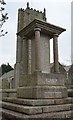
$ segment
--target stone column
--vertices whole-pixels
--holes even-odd
[[[28,45],[27,38],[24,36],[22,39],[22,55],[20,65],[20,73],[19,86],[23,86],[24,80],[25,75],[28,74],[28,49],[27,51]]]
[[[15,86],[16,88],[19,87],[19,83],[20,75],[20,68],[21,64],[20,66],[21,61],[21,57],[22,47],[22,40],[20,36],[17,36],[17,43],[16,56],[16,62],[15,73],[15,77],[14,75],[15,79]]]
[[[54,72],[59,72],[59,68],[58,55],[58,34],[54,34],[53,41],[53,48],[54,60]]]
[[[48,41],[49,53],[49,74],[50,72],[50,37]]]
[[[17,43],[16,56],[16,63],[20,62],[21,60],[21,52],[22,44],[22,40],[20,36],[17,36]]]
[[[41,71],[41,56],[40,51],[41,53],[40,46],[40,33],[41,29],[40,28],[36,28],[34,29],[35,33],[35,70],[37,71]]]
[[[31,41],[32,40],[28,39],[28,74],[31,74]]]
[[[28,72],[28,41],[26,37],[24,35],[23,40],[22,53],[22,59],[23,67],[22,65],[23,70],[23,74],[27,74]]]

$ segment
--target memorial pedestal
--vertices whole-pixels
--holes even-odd
[[[67,92],[67,88],[65,86],[65,79],[64,75],[63,75],[59,73],[55,74],[53,73],[47,74],[49,73],[43,73],[39,71],[36,71],[34,74],[30,75],[24,75],[24,80],[23,78],[19,88],[17,90],[17,97],[20,98],[28,98],[26,99],[31,98],[35,99],[39,98],[37,99],[52,98],[66,98],[68,96]]]

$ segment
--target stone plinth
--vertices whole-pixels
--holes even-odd
[[[41,99],[46,98],[64,98],[68,96],[66,86],[65,88],[65,83],[64,79],[65,80],[63,75],[61,74],[52,74],[54,73],[50,74],[38,72],[33,73],[35,74],[30,75],[26,75],[24,76],[24,80],[22,79],[23,82],[22,83],[18,89],[17,90],[17,97],[22,98],[36,98],[34,99],[39,98]]]
[[[43,73],[40,71],[36,71],[32,74],[24,74],[22,77],[20,87],[31,86],[35,86],[39,85],[40,86],[44,85],[45,87],[45,85],[48,86],[65,86],[65,76],[64,75],[59,73],[54,73],[56,74],[52,73],[48,74],[49,73]]]

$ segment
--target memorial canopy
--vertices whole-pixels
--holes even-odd
[[[67,30],[63,28],[49,23],[42,21],[44,20],[34,19],[34,20],[21,30],[16,34],[22,37],[25,36],[30,36],[34,34],[34,29],[36,28],[40,28],[42,33],[48,34],[50,37],[51,38],[53,38],[53,35],[56,34],[60,35],[60,34],[65,31]]]

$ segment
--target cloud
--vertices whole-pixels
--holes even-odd
[[[26,2],[30,1],[30,6],[38,10],[43,10],[45,6],[47,14],[47,18],[48,22],[58,25],[67,29],[67,30],[64,34],[63,32],[60,38],[59,37],[60,41],[60,59],[61,61],[63,56],[63,61],[66,57],[67,59],[70,55],[69,48],[70,50],[70,16],[71,18],[70,13],[70,0],[38,0],[40,1],[34,0],[6,0],[7,4],[6,7],[6,11],[7,9],[9,17],[8,21],[5,24],[4,28],[9,32],[8,35],[3,38],[3,40],[0,40],[0,46],[2,45],[2,47],[0,47],[0,64],[2,62],[9,62],[13,64],[15,60],[16,56],[16,39],[17,23],[17,14],[18,8],[26,8]],[[1,57],[2,55],[3,59],[2,61]],[[37,3],[41,2],[40,3],[40,4]],[[63,5],[62,3],[63,1]]]
[[[36,2],[42,2],[40,3],[45,2],[47,3],[48,2],[71,2],[73,0],[39,0],[41,1],[34,0],[36,1],[32,0],[25,0],[25,2],[31,2],[29,1]],[[24,0],[6,0],[6,2],[24,2]]]

